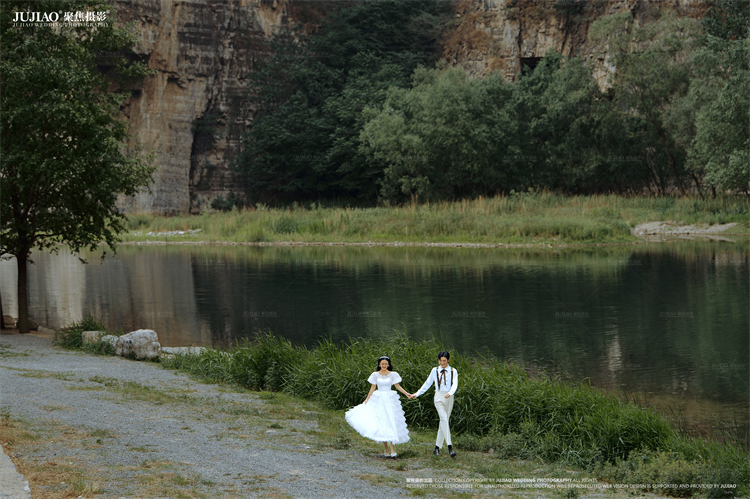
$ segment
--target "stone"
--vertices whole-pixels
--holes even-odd
[[[7,315],[3,315],[3,318],[4,324],[6,328],[15,328],[16,326],[16,319],[11,316],[6,314]]]
[[[106,333],[99,331],[82,331],[82,341],[84,344],[97,343],[100,341],[100,337]]]
[[[116,355],[126,357],[132,356],[138,360],[158,358],[161,348],[156,331],[144,329],[140,329],[119,337],[115,343],[115,351]]]
[[[109,343],[113,348],[116,348],[116,344],[118,337],[119,336],[109,335],[105,335],[100,338],[100,341],[103,342]]]
[[[29,328],[30,331],[37,331],[39,328],[39,324],[29,318],[28,320]]]
[[[206,347],[161,347],[161,354],[172,355],[199,355],[206,351]]]

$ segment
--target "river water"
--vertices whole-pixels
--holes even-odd
[[[97,255],[87,253],[88,265],[62,251],[58,254],[36,253],[30,271],[30,317],[55,329],[89,314],[102,317],[111,330],[155,329],[163,346],[227,346],[261,331],[272,331],[298,344],[314,346],[322,337],[344,342],[350,337],[383,338],[405,330],[414,339],[438,337],[445,346],[469,355],[489,355],[523,363],[529,371],[541,369],[567,380],[588,382],[633,401],[661,408],[692,431],[705,433],[739,432],[746,440],[750,407],[750,280],[750,251],[745,243],[681,242],[563,250],[378,247],[121,246],[116,256],[100,261]],[[5,313],[16,315],[15,261],[0,262],[0,285]]]

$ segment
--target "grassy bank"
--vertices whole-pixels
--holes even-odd
[[[643,489],[678,496],[704,495],[709,497],[746,496],[750,493],[750,460],[739,446],[682,437],[657,413],[618,400],[589,386],[564,384],[545,377],[531,378],[521,368],[493,359],[473,360],[454,352],[450,363],[460,372],[460,387],[451,419],[456,447],[467,452],[481,452],[497,458],[528,460],[571,466],[590,473],[599,479],[618,484],[656,484]],[[402,387],[415,392],[435,362],[435,353],[443,348],[436,341],[413,341],[403,334],[387,341],[355,340],[342,347],[325,341],[312,349],[300,348],[281,338],[269,335],[240,345],[229,352],[210,349],[198,356],[177,356],[161,361],[164,367],[186,371],[209,381],[239,386],[254,391],[272,391],[319,404],[322,410],[340,413],[362,402],[368,388],[366,379],[375,368],[375,358],[384,353],[389,354],[403,379]],[[430,437],[437,423],[429,394],[413,401],[403,401],[408,425]],[[507,477],[507,468],[493,460],[493,467],[484,463],[472,472],[498,479]],[[68,330],[62,341],[77,349],[79,332],[96,324],[88,323]],[[701,484],[733,485],[737,488],[690,488]]]
[[[452,242],[526,244],[580,244],[625,242],[638,240],[629,232],[636,224],[651,221],[711,224],[737,222],[731,233],[750,235],[748,198],[730,197],[703,200],[693,197],[680,198],[626,197],[612,195],[570,196],[541,192],[464,201],[359,209],[322,207],[316,203],[284,209],[269,209],[262,206],[252,210],[207,213],[197,216],[164,217],[142,214],[131,214],[128,219],[129,233],[124,236],[124,241],[173,240],[240,242],[395,242]],[[198,231],[183,235],[167,234],[175,231]]]

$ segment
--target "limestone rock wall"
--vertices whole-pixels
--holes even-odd
[[[252,97],[247,78],[264,47],[262,42],[290,22],[286,0],[113,0],[120,21],[135,21],[139,36],[135,52],[156,72],[133,96],[123,110],[130,124],[132,133],[146,150],[155,153],[156,171],[150,193],[145,191],[133,198],[121,199],[121,206],[128,211],[168,214],[201,211],[214,197],[242,190],[238,180],[229,168],[229,162],[239,143],[241,133],[252,120]]]
[[[575,56],[587,59],[601,88],[607,88],[607,80],[614,69],[606,52],[606,47],[593,47],[588,40],[588,30],[593,22],[603,17],[630,11],[638,22],[649,18],[658,10],[670,9],[681,15],[699,17],[705,9],[705,2],[696,0],[461,0],[457,7],[458,24],[446,41],[444,54],[449,64],[463,68],[471,77],[480,78],[498,70],[509,81],[514,81],[524,64],[532,66],[551,48],[566,56]]]

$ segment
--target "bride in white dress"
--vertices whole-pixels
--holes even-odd
[[[403,389],[399,384],[402,380],[398,373],[392,371],[392,365],[389,357],[383,356],[378,359],[378,371],[372,373],[368,379],[371,384],[370,390],[364,402],[346,412],[345,416],[346,420],[358,433],[367,438],[384,443],[386,456],[396,457],[395,444],[406,443],[409,439],[405,416],[398,395],[395,391],[391,390],[391,386],[395,385],[396,389],[408,397],[410,394]],[[388,452],[388,442],[391,442],[391,453]]]

